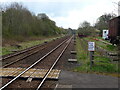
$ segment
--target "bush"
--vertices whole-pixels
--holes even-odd
[[[3,26],[3,38],[16,39],[16,37],[22,36],[23,37],[27,38],[33,36],[48,36],[53,35],[60,34],[60,32],[64,32],[65,31],[56,26],[54,21],[53,21],[48,18],[43,18],[41,19],[37,17],[39,16],[36,16],[32,13],[26,8],[24,7],[20,4],[16,3],[12,3],[12,4],[6,7],[5,12],[2,13],[3,18],[2,22]]]

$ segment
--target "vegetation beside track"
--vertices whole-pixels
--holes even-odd
[[[9,46],[17,43],[21,43],[21,44],[22,48],[19,48],[19,50],[23,49],[27,47],[33,46],[40,43],[44,42],[45,39],[47,39],[51,37],[58,36],[62,35],[67,33],[67,31],[61,27],[58,27],[55,22],[56,21],[51,20],[46,14],[42,13],[43,14],[39,13],[40,14],[36,15],[32,12],[28,10],[25,6],[19,3],[15,2],[12,3],[9,3],[11,4],[1,6],[0,8],[2,11],[2,45],[0,45],[0,55],[4,54],[3,55],[11,53],[11,51],[9,50],[17,49],[17,48],[13,46]],[[26,44],[20,42],[30,41],[31,39],[32,38],[42,38],[41,41],[31,41],[33,42],[29,44],[29,42]],[[8,47],[3,47],[6,46]],[[44,40],[43,39],[44,37]]]
[[[88,37],[83,39],[90,41],[94,41],[96,44],[98,46],[109,51],[116,51],[117,49],[117,47],[116,46],[104,43],[101,41],[99,40],[103,40],[104,42],[108,42],[99,37],[95,38],[97,37],[92,38],[94,37]]]
[[[0,55],[6,55],[7,54],[13,53],[12,50],[14,51],[15,50],[15,51],[22,50],[36,45],[44,43],[46,40],[48,42],[54,40],[55,39],[63,37],[63,36],[54,36],[54,37],[41,37],[41,38],[39,37],[38,40],[31,40],[31,41],[26,41],[18,44],[19,45],[22,47],[18,48],[16,46],[10,46],[10,45],[9,46],[0,47],[0,50],[3,50],[1,51]],[[40,38],[40,41],[39,38]],[[42,39],[41,39],[42,38]]]
[[[41,18],[41,13],[40,13],[36,16],[35,14],[29,11],[26,7],[19,3],[15,2],[8,5],[3,6],[5,5],[3,5],[0,9],[2,9],[3,13],[2,11],[2,38],[5,39],[11,39],[19,41],[23,41],[25,39],[23,38],[28,38],[34,36],[50,36],[59,35],[65,33],[66,33],[64,29],[55,25],[57,24],[47,16],[48,15],[42,13],[43,16]]]
[[[89,53],[87,49],[88,48],[87,46],[88,44],[82,39],[84,38],[77,38],[76,41],[77,58],[77,59],[80,64],[81,65],[75,68],[74,67],[74,71],[82,72],[91,73],[97,73],[108,74],[114,76],[118,76],[118,74],[116,73],[120,72],[119,70],[118,72],[118,63],[116,62],[110,62],[112,61],[108,58],[104,56],[100,56],[99,53],[95,52],[95,54],[93,54],[97,56],[94,57],[94,64],[90,70],[90,66]],[[88,39],[90,38],[85,38]]]

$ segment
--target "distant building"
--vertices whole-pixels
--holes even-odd
[[[41,13],[39,14],[38,15],[39,20],[40,19],[49,18],[45,13]]]

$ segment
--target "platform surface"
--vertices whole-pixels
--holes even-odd
[[[102,88],[102,89],[99,90],[104,90],[103,88],[109,88],[108,89],[108,90],[112,88],[117,88],[119,87],[119,82],[117,77],[115,77],[103,75],[93,74],[95,73],[91,74],[93,73],[86,73],[74,72],[70,71],[62,70],[59,77],[59,81],[57,81],[58,86],[61,85],[72,85],[72,90],[76,89],[79,90],[89,90],[89,89],[92,90],[97,90],[95,89],[93,88]],[[70,90],[68,89],[60,89],[63,90]],[[87,87],[88,89],[86,89]],[[100,89],[96,89],[98,90]],[[111,89],[113,90],[115,89]]]
[[[28,78],[28,77],[31,78],[43,78],[47,72],[49,70],[47,69],[30,69],[22,75],[19,77]],[[26,69],[24,68],[0,68],[0,77],[15,77],[23,71]],[[61,71],[62,70],[53,69],[50,73],[47,78],[52,79],[58,79],[59,75]]]

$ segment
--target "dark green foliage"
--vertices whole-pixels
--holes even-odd
[[[3,38],[8,38],[12,39],[20,36],[21,37],[27,37],[25,38],[32,36],[48,36],[53,35],[60,34],[65,31],[64,30],[56,26],[54,21],[50,20],[49,18],[45,18],[41,19],[36,16],[29,11],[29,10],[25,8],[21,5],[17,3],[12,3],[12,4],[8,6],[2,14],[3,19],[2,20],[2,25],[3,29],[2,34],[3,32]]]
[[[96,33],[95,28],[92,27],[89,22],[85,21],[82,23],[81,23],[78,29],[78,32],[79,34],[88,36],[91,35],[95,35]]]
[[[100,29],[100,34],[102,34],[102,30],[107,29],[108,29],[109,21],[110,20],[115,17],[117,16],[114,14],[112,14],[108,13],[110,14],[105,14],[101,16],[98,18],[96,23],[95,24],[95,29],[96,27],[99,31]]]

